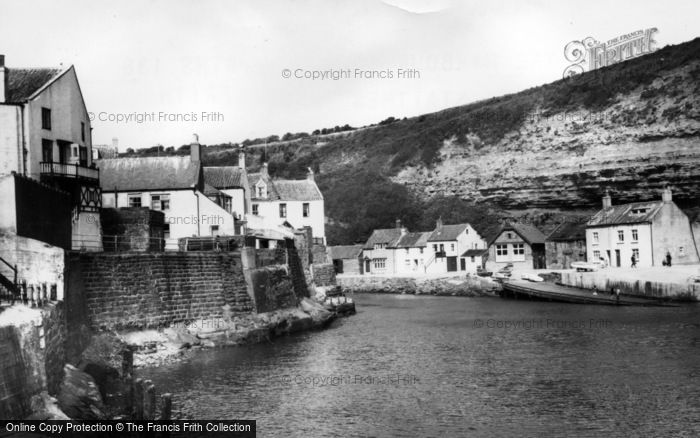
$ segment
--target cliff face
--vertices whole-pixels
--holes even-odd
[[[453,195],[478,201],[488,201],[508,209],[598,207],[604,188],[609,188],[616,203],[660,198],[660,189],[667,184],[673,187],[675,201],[686,206],[700,205],[700,74],[700,61],[694,60],[626,93],[613,96],[610,104],[596,110],[561,111],[545,113],[546,108],[535,107],[517,129],[507,134],[499,141],[484,148],[485,141],[473,133],[461,142],[454,137],[443,142],[438,159],[432,168],[420,164],[404,167],[392,180],[410,187],[422,196]]]

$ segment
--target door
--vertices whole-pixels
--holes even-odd
[[[366,273],[370,273],[371,272],[370,267],[370,260],[366,260],[365,263],[365,271]]]
[[[620,251],[621,250],[617,249],[615,250],[616,264],[617,267],[621,267],[621,256]]]
[[[457,271],[457,257],[455,256],[450,256],[452,257],[447,257],[447,271],[449,272],[453,272]]]
[[[461,267],[460,265],[462,271],[466,271],[466,259],[462,258],[460,259],[461,265]]]

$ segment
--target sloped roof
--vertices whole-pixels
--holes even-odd
[[[100,184],[103,191],[111,191],[115,189],[119,191],[147,191],[171,189],[191,189],[197,186],[199,181],[200,167],[199,162],[193,162],[189,156],[169,156],[163,157],[121,158],[97,160],[97,165],[100,170]]]
[[[307,179],[295,180],[290,180],[263,178],[260,173],[248,174],[254,201],[306,201],[323,200],[323,197],[314,180]],[[267,185],[268,198],[256,198],[252,186],[255,186],[260,179],[264,179]]]
[[[33,94],[68,70],[52,68],[7,68],[7,93],[6,102],[11,103],[20,103],[29,99]]]
[[[570,241],[585,240],[585,233],[586,223],[564,222],[555,228],[547,237],[546,241]]]
[[[534,244],[544,244],[546,239],[545,235],[538,229],[536,227],[524,224],[505,224],[494,236],[489,243],[489,247],[504,231],[513,231],[519,235],[524,241],[531,245]]]
[[[437,227],[432,233],[428,239],[428,241],[445,241],[456,240],[459,235],[468,227],[468,224],[464,224],[442,225],[441,227]]]
[[[203,167],[204,175],[204,182],[218,189],[228,189],[236,187],[243,187],[242,177],[243,179],[243,170],[237,166],[222,166],[218,167]]]
[[[395,247],[396,244],[401,237],[401,229],[397,228],[392,228],[390,229],[378,229],[374,230],[372,234],[364,245],[364,249],[372,249],[375,244],[386,243],[388,247]]]
[[[427,240],[431,233],[429,232],[425,233],[421,232],[410,232],[400,237],[396,244],[396,248],[410,248],[427,247]]]
[[[207,196],[217,196],[229,198],[231,197],[225,193],[222,192],[216,188],[209,184],[205,183],[203,189],[203,194]]]
[[[462,254],[461,257],[465,257],[482,256],[489,251],[486,249],[469,249]]]
[[[663,201],[652,201],[648,202],[639,202],[612,206],[601,210],[590,219],[587,224],[590,227],[604,226],[624,224],[646,223],[651,222],[653,218],[663,206]],[[632,213],[636,210],[646,210],[642,213]]]
[[[362,245],[350,245],[348,246],[333,246],[329,247],[330,255],[331,259],[357,259],[361,254],[363,249]]]

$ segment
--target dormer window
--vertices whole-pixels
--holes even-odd
[[[375,243],[374,245],[374,249],[386,249],[387,245],[387,243]]]
[[[650,210],[647,208],[636,208],[631,210],[632,214],[644,214],[648,212]]]
[[[256,185],[256,197],[262,199],[267,198],[267,187],[265,183],[261,180]]]

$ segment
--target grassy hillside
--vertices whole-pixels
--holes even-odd
[[[271,173],[279,177],[302,178],[310,166],[317,173],[319,185],[325,196],[329,240],[333,245],[364,240],[374,228],[391,226],[398,217],[413,230],[430,230],[440,215],[446,223],[469,221],[484,235],[490,235],[504,218],[515,217],[515,213],[501,210],[498,205],[476,205],[467,200],[436,191],[428,197],[414,193],[404,185],[392,182],[392,178],[408,166],[422,166],[430,170],[441,159],[440,152],[446,141],[475,153],[502,148],[536,110],[541,116],[579,110],[597,111],[610,109],[618,97],[643,87],[642,97],[650,103],[659,96],[673,98],[679,87],[672,92],[664,86],[651,86],[655,79],[664,77],[671,71],[700,59],[700,38],[684,44],[666,47],[646,56],[574,77],[519,92],[437,112],[400,120],[389,118],[379,124],[354,130],[346,129],[334,135],[319,134],[286,136],[292,141],[277,141],[279,137],[269,136],[267,145],[248,144],[247,165],[254,171],[262,162],[269,162]],[[203,150],[206,165],[228,165],[237,163],[236,144],[211,145]],[[526,218],[548,231],[568,214],[546,213]],[[135,151],[133,155],[188,154],[188,146]],[[700,66],[690,72],[691,81],[683,87],[685,93],[700,94]],[[690,109],[672,106],[665,110],[663,115],[669,122]],[[629,124],[629,114],[623,111],[614,116],[615,124]],[[578,141],[573,152],[583,153],[585,145]],[[643,114],[636,119],[635,123],[643,123]],[[614,170],[611,175],[601,174],[604,178],[614,178]],[[639,142],[656,140],[641,138]]]

